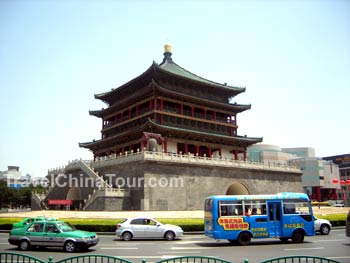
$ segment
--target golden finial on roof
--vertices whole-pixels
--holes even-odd
[[[171,45],[167,44],[165,44],[164,47],[165,52],[167,53],[171,53]]]

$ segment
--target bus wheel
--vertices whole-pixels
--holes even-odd
[[[304,234],[301,230],[298,230],[294,231],[294,232],[292,236],[292,241],[295,243],[302,243],[304,240]]]
[[[238,237],[237,241],[239,245],[244,246],[249,245],[251,241],[251,235],[247,232],[242,232]]]

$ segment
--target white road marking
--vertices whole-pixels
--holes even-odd
[[[320,250],[325,248],[323,247],[317,247],[313,248],[302,248],[288,249],[284,249],[284,251],[293,251],[308,250]]]
[[[196,247],[172,247],[169,249],[174,250],[191,250],[198,249],[196,250],[201,249],[210,249],[212,248],[204,247],[200,247],[202,248]]]
[[[201,243],[205,243],[208,241],[177,241],[173,243],[178,244],[192,244]]]
[[[112,251],[112,249],[117,250],[137,250],[140,248],[134,247],[117,247],[113,246],[115,247],[100,247],[100,249],[107,250],[111,249]]]
[[[316,243],[319,242],[336,242],[345,241],[345,239],[334,239],[332,240],[320,240],[312,241]]]

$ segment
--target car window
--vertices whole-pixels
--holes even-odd
[[[26,230],[29,232],[43,232],[43,223],[34,223]]]
[[[51,223],[47,223],[45,228],[45,232],[52,233],[57,232],[58,230],[55,224]]]
[[[158,223],[153,220],[149,219],[145,219],[144,222],[144,224],[151,226],[154,226]]]
[[[130,223],[130,224],[135,225],[143,225],[145,221],[145,219],[133,219]]]

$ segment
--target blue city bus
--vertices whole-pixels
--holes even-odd
[[[283,243],[290,239],[296,243],[302,243],[305,236],[311,236],[315,235],[314,226],[314,218],[310,201],[308,195],[303,193],[298,193],[284,192],[284,193],[261,195],[223,195],[211,196],[206,199],[204,208],[205,212],[204,225],[205,235],[215,239],[225,239],[232,243],[236,243],[240,245],[248,245],[252,238],[260,239],[261,238],[279,238]]]

